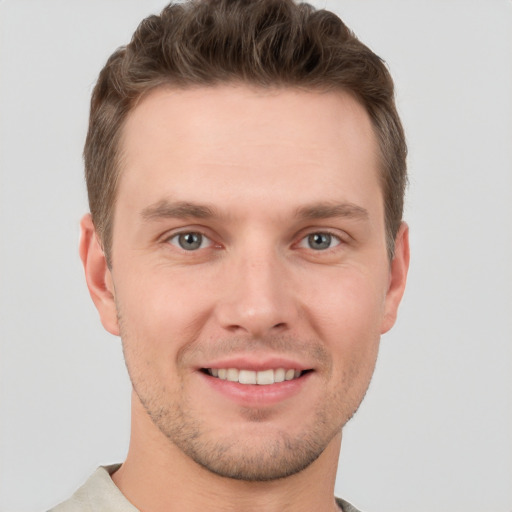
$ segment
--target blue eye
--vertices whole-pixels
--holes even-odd
[[[329,233],[323,232],[316,232],[308,235],[300,242],[299,246],[315,250],[316,251],[320,251],[329,249],[338,245],[341,243],[339,238]]]
[[[170,243],[184,250],[189,251],[194,251],[208,246],[212,243],[208,238],[201,233],[197,232],[184,232],[172,236],[169,240]]]

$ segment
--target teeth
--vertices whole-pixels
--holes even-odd
[[[288,380],[292,380],[295,376],[295,370],[291,369],[287,370],[286,371],[285,376],[285,380],[290,381]]]
[[[227,369],[226,379],[229,381],[234,382],[238,382],[239,378],[239,372],[237,369],[231,368],[229,369]]]
[[[264,385],[273,384],[275,380],[274,374],[274,370],[271,369],[263,371],[260,371],[256,373],[256,380],[257,384],[262,385]]]
[[[257,373],[261,373],[262,372],[258,372],[246,370],[240,370],[239,375],[239,382],[243,384],[256,384],[257,382]]]
[[[285,379],[285,370],[282,368],[281,368],[274,371],[274,382],[276,383],[283,382]]]
[[[292,380],[301,376],[302,372],[300,370],[279,368],[274,370],[270,369],[261,371],[241,370],[234,368],[222,369],[212,368],[207,370],[209,374],[220,379],[243,384],[250,384],[267,385]]]

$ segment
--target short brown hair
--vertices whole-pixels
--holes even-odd
[[[393,81],[382,60],[356,38],[338,16],[326,10],[318,10],[307,4],[297,4],[292,0],[190,0],[184,3],[171,3],[158,15],[149,16],[141,22],[128,45],[120,48],[110,57],[100,74],[92,95],[89,126],[84,152],[86,178],[91,214],[109,264],[111,260],[112,228],[117,185],[120,171],[119,158],[120,135],[127,115],[142,95],[159,86],[166,85],[181,87],[237,82],[266,87],[285,86],[324,90],[335,89],[350,92],[364,105],[372,121],[379,142],[381,161],[381,184],[383,189],[388,255],[393,256],[395,238],[401,222],[406,182],[406,144],[402,126],[395,107]]]

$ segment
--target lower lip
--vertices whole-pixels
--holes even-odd
[[[243,406],[268,406],[280,403],[298,394],[310,378],[313,372],[307,372],[300,377],[289,381],[266,385],[247,385],[220,379],[200,372],[200,377],[204,378],[208,385],[217,392],[225,396],[236,403]]]

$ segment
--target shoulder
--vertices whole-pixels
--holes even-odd
[[[344,500],[339,498],[335,498],[338,505],[341,508],[342,512],[361,512],[353,506],[353,505],[348,502]]]
[[[98,512],[102,511],[117,512],[139,512],[123,495],[111,479],[110,475],[118,469],[120,465],[116,465],[99,467],[89,478],[69,499],[53,508],[49,512]]]

